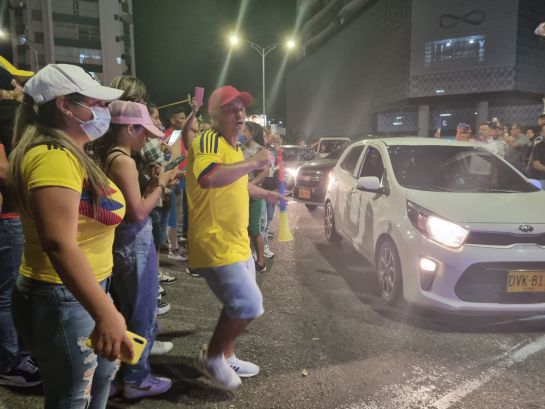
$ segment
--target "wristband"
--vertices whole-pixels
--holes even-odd
[[[162,189],[162,193],[164,194],[166,189],[166,186],[161,183],[157,183],[159,184],[156,186],[158,186]]]

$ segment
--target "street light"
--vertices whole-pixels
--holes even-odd
[[[280,45],[280,43],[276,43],[263,47],[258,44],[254,42],[249,40],[244,40],[261,56],[262,62],[262,108],[263,114],[266,120],[266,103],[265,70],[265,60],[266,56]],[[240,39],[236,33],[231,33],[229,36],[229,42],[233,48],[240,43]],[[285,44],[287,49],[290,50],[294,49],[296,45],[295,41],[293,39],[289,39]]]

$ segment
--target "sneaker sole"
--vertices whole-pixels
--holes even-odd
[[[124,391],[123,393],[123,397],[128,400],[142,399],[143,398],[155,396],[165,393],[171,389],[172,388],[172,384],[171,382],[168,386],[162,389],[154,391],[151,393],[148,391],[143,392],[132,396]]]
[[[16,387],[27,388],[34,387],[41,384],[42,382],[43,381],[28,382],[22,383],[15,380],[4,379],[0,379],[0,385],[7,386],[12,386]]]
[[[217,387],[223,390],[229,391],[233,391],[237,389],[240,385],[240,384],[236,386],[233,388],[228,387],[220,382],[209,373],[204,364],[202,354],[202,350],[196,360],[196,369],[205,377],[209,380]]]
[[[158,315],[158,316],[167,314],[170,310],[170,306],[169,308],[165,309],[162,310],[158,309],[156,315]]]
[[[256,376],[261,372],[259,370],[257,373],[253,374],[243,374],[239,373],[236,371],[234,372],[241,378],[250,378]],[[233,369],[234,371],[234,368]]]

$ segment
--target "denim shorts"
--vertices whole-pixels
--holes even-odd
[[[225,312],[230,318],[237,319],[253,319],[259,317],[264,313],[263,304],[263,297],[256,281],[255,264],[252,256],[247,261],[234,263],[229,265],[214,267],[196,269],[195,271],[205,279],[210,289],[223,305]]]

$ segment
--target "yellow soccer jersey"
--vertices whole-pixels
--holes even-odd
[[[125,212],[125,203],[123,195],[112,181],[109,186],[108,197],[102,198],[94,216],[91,201],[92,195],[86,184],[84,172],[79,162],[71,153],[56,145],[40,145],[31,149],[25,154],[22,165],[22,169],[27,191],[40,187],[53,186],[65,187],[79,192],[81,196],[78,221],[77,242],[87,258],[98,281],[101,281],[111,275],[113,263],[112,250],[115,228],[123,219]],[[51,264],[49,258],[42,250],[34,222],[31,216],[23,214],[21,216],[25,238],[25,248],[20,271],[22,275],[33,279],[50,283],[62,284],[62,281]]]
[[[189,211],[189,263],[191,268],[217,267],[247,260],[251,255],[248,233],[249,209],[248,179],[247,174],[226,187],[202,189],[198,180],[208,177],[223,165],[236,163],[244,160],[243,152],[239,147],[231,145],[229,141],[214,130],[210,129],[194,139],[188,155],[187,182],[187,191]]]

